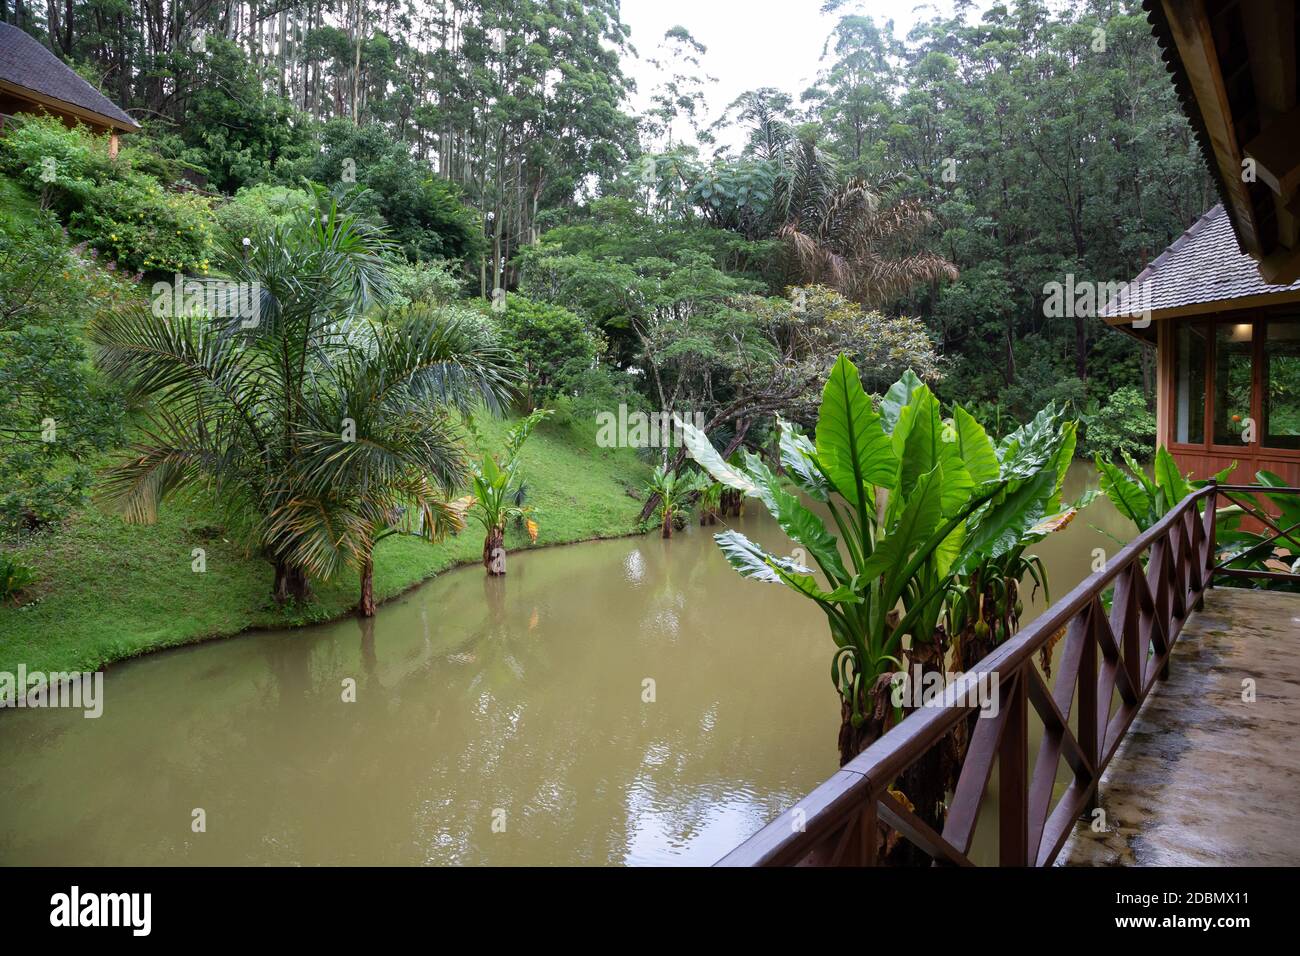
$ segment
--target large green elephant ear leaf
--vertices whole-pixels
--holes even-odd
[[[1175,460],[1163,444],[1157,448],[1154,465],[1155,482],[1157,486],[1164,489],[1167,503],[1172,505],[1180,501],[1190,493],[1191,489],[1186,480],[1180,471]]]
[[[823,502],[828,501],[831,487],[817,467],[816,460],[816,449],[812,442],[793,425],[777,416],[777,422],[780,436],[779,443],[780,458],[786,473],[798,488],[816,500]]]
[[[967,572],[986,559],[996,559],[1032,537],[1034,528],[1047,517],[1049,504],[1054,494],[1057,474],[1055,468],[1044,468],[1037,475],[1022,481],[997,499],[989,508],[982,510],[969,526],[961,555],[957,563],[959,573]]]
[[[1144,488],[1153,503],[1159,499],[1165,488],[1147,475],[1145,471],[1127,450],[1121,448],[1120,453],[1126,465],[1133,476]],[[1172,504],[1165,495],[1166,505]]]
[[[998,448],[1002,478],[1013,481],[1028,479],[1036,476],[1057,456],[1064,438],[1060,422],[1060,414],[1053,404],[1043,409],[1030,421],[1003,439]]]
[[[1122,514],[1134,522],[1140,530],[1146,530],[1150,523],[1149,517],[1153,502],[1145,487],[1113,464],[1104,460],[1097,454],[1094,460],[1099,472],[1101,490]]]
[[[879,539],[871,556],[864,562],[860,574],[862,579],[869,580],[881,575],[885,576],[884,600],[887,606],[891,606],[905,582],[899,581],[899,577],[918,548],[922,546],[938,527],[943,517],[942,486],[946,478],[937,467],[918,481],[886,533]]]
[[[1077,436],[1078,422],[1074,420],[1064,421],[1061,427],[1062,433],[1062,441],[1055,460],[1055,465],[1057,472],[1057,480],[1051,505],[1054,509],[1059,507],[1061,503],[1061,493],[1070,467],[1073,461],[1077,443]]]
[[[728,464],[714,448],[702,430],[674,416],[674,423],[680,431],[684,443],[690,456],[717,482],[727,487],[738,490],[751,497],[758,495],[758,488],[754,481],[742,472]]]
[[[1000,466],[995,447],[983,426],[961,406],[954,406],[954,429],[960,454],[973,481],[978,485],[998,479],[1000,475]]]
[[[729,531],[713,535],[729,563],[744,577],[767,583],[783,583],[777,568],[794,575],[812,575],[812,570],[799,564],[790,558],[783,558],[772,555],[738,531]]]
[[[1278,523],[1280,528],[1285,529],[1300,522],[1300,496],[1273,493],[1262,495],[1279,509],[1281,519]],[[1256,482],[1261,485],[1274,488],[1283,487],[1288,487],[1288,483],[1277,474],[1267,470],[1261,470],[1256,473]]]
[[[827,529],[823,520],[783,487],[781,481],[758,457],[746,451],[746,468],[758,484],[758,495],[782,529],[794,541],[805,548],[833,583],[848,583],[851,578],[842,561],[836,539]]]
[[[886,393],[881,402],[880,412],[884,429],[888,434],[892,434],[899,419],[901,409],[909,403],[915,389],[923,384],[919,378],[909,367],[900,378]]]
[[[811,569],[802,566],[791,558],[771,555],[738,531],[731,530],[713,536],[730,564],[743,576],[766,583],[781,583],[821,603],[860,603],[861,599],[849,585],[840,585],[828,593],[819,587]]]
[[[891,447],[899,463],[898,477],[895,482],[897,492],[890,504],[890,520],[900,513],[900,502],[910,496],[922,477],[941,467],[943,475],[942,502],[945,514],[955,514],[969,499],[975,485],[963,459],[959,442],[955,433],[945,429],[939,402],[928,387],[922,384],[913,391],[910,402],[901,408],[898,420],[891,437]]]
[[[857,369],[845,354],[840,354],[824,388],[816,431],[816,455],[822,469],[841,496],[864,512],[871,509],[874,498],[873,486],[891,487],[897,468],[897,461],[881,422],[862,386]]]

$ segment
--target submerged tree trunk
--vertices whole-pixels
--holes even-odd
[[[361,590],[358,611],[362,617],[373,617],[376,612],[376,605],[373,590],[373,557],[367,556],[360,569],[360,582]]]
[[[673,515],[666,507],[663,511],[663,515],[661,527],[661,538],[668,539],[672,537],[673,523]]]
[[[279,560],[275,564],[275,580],[273,592],[274,599],[279,606],[289,602],[304,603],[311,599],[312,593],[306,573],[303,569],[290,566]]]
[[[504,547],[504,530],[499,528],[493,528],[486,537],[483,552],[483,563],[489,575],[499,576],[506,574],[506,553]]]

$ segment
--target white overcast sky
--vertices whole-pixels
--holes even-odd
[[[893,19],[895,35],[904,39],[914,24],[938,13],[951,15],[952,0],[866,0],[847,4],[836,14],[821,15],[822,0],[622,0],[621,17],[632,30],[630,39],[641,59],[626,58],[623,69],[635,79],[638,88],[631,105],[639,111],[658,82],[655,69],[644,60],[653,56],[666,30],[680,24],[708,49],[702,60],[703,72],[718,79],[706,89],[711,123],[744,90],[775,86],[797,98],[826,64],[821,59],[823,47],[840,15],[856,12],[872,16],[878,24]]]

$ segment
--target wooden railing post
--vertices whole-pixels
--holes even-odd
[[[1207,500],[1205,521],[1206,529],[1205,554],[1203,560],[1205,589],[1213,588],[1213,572],[1217,550],[1217,478],[1210,478],[1207,483],[1210,489]]]
[[[1002,706],[1009,708],[1000,743],[998,761],[1000,866],[1024,866],[1029,864],[1028,775],[1028,731],[1027,682],[1022,672],[1011,676],[1012,686],[1003,698]]]
[[[1085,611],[1087,627],[1085,640],[1081,652],[1077,680],[1078,705],[1076,709],[1079,744],[1095,768],[1100,766],[1102,754],[1098,731],[1098,652],[1096,629],[1104,612],[1099,602],[1094,600]],[[1097,807],[1099,799],[1099,779],[1095,779],[1093,788],[1086,805],[1088,812]]]
[[[1146,586],[1142,576],[1141,561],[1134,555],[1117,579],[1113,597],[1110,623],[1121,657],[1119,664],[1128,676],[1130,685],[1138,694],[1142,685],[1142,662],[1140,654],[1140,638],[1141,616],[1139,588]]]

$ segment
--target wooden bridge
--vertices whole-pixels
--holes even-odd
[[[1279,528],[1248,499],[1262,488],[1211,484],[1192,493],[1094,575],[978,664],[966,678],[997,681],[998,714],[973,721],[975,726],[940,833],[891,792],[897,779],[969,718],[977,704],[950,691],[942,704],[918,709],[802,800],[721,860],[719,865],[876,865],[885,826],[942,865],[1165,864],[1300,864],[1300,787],[1300,594],[1211,587],[1219,577],[1300,578],[1282,571],[1246,572],[1216,562],[1216,515],[1221,504],[1249,507],[1279,539],[1297,530]],[[1050,686],[1036,658],[1064,632],[1063,644]],[[1270,494],[1300,495],[1300,488],[1268,488]],[[1109,612],[1102,596],[1114,587]]]

